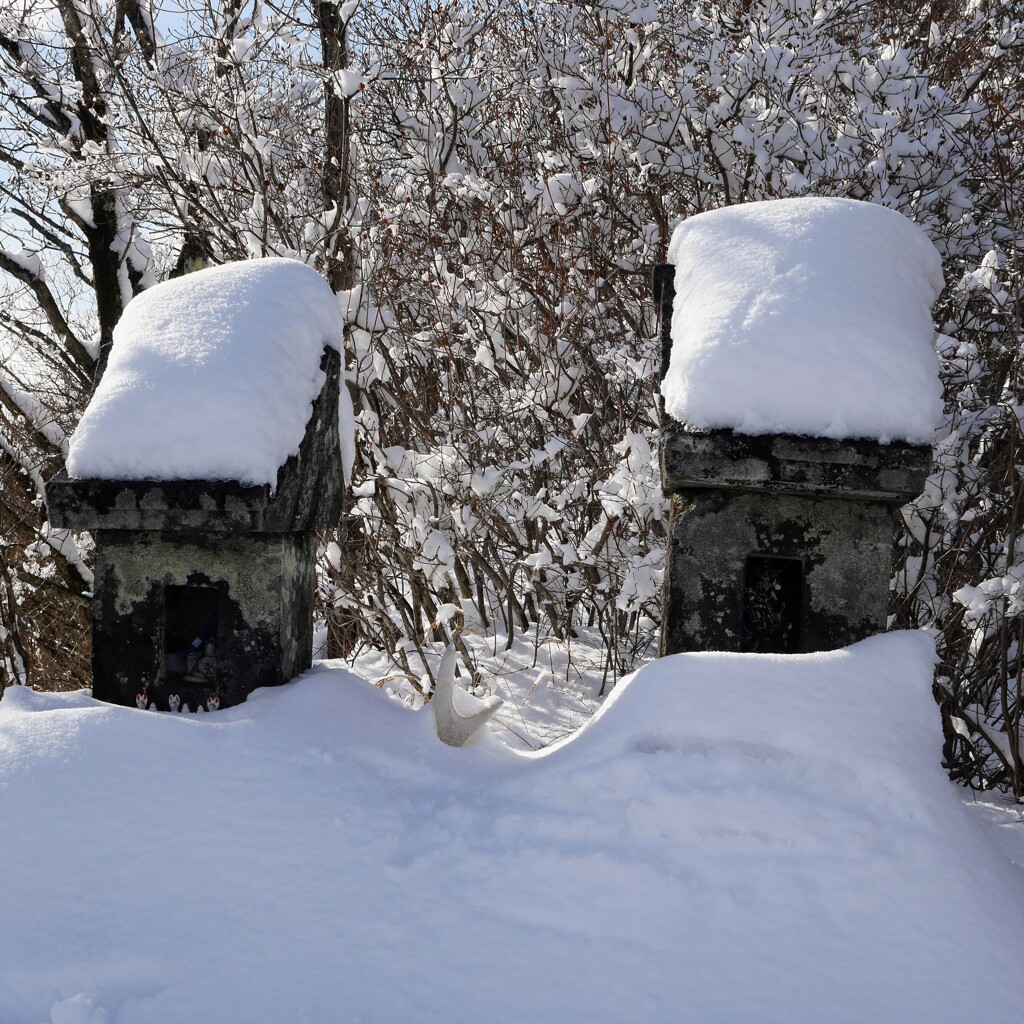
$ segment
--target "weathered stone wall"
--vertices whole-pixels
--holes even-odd
[[[800,629],[796,651],[805,652],[838,648],[885,629],[894,526],[892,506],[883,503],[710,489],[686,491],[671,498],[669,569],[665,578],[665,600],[661,655],[700,650],[737,651],[752,649],[744,630],[746,560],[751,554],[797,559],[803,568]]]
[[[94,696],[114,703],[135,704],[135,694],[144,691],[163,710],[172,691],[194,707],[217,691],[222,707],[241,702],[256,687],[281,684],[308,668],[311,662],[314,581],[313,538],[311,534],[262,534],[251,536],[166,533],[150,531],[99,531],[97,541],[93,658]],[[219,592],[220,617],[215,636],[217,661],[221,667],[215,684],[187,683],[175,678],[170,685],[165,672],[165,591],[169,586],[212,587]]]

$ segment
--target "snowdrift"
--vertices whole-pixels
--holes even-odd
[[[473,747],[453,751],[435,740],[429,714],[410,712],[343,670],[319,666],[289,686],[256,692],[245,705],[218,714],[168,715],[101,705],[85,694],[55,695],[10,688],[0,705],[0,819],[4,824],[0,1022],[67,1024],[344,1021],[378,1022],[575,1021],[716,1022],[1017,1021],[1024,992],[1019,966],[1024,877],[974,820],[939,766],[940,728],[930,693],[932,646],[924,634],[892,634],[833,653],[801,656],[681,655],[654,664],[620,686],[587,728],[542,755],[519,756],[488,735]]]

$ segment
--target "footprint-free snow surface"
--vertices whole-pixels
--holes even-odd
[[[82,692],[63,696],[9,688],[0,705],[0,819],[3,831],[0,982],[2,1024],[398,1022],[786,1022],[1011,1023],[1021,1019],[1024,873],[998,848],[939,768],[940,728],[930,691],[933,652],[923,634],[892,634],[835,653],[801,656],[681,655],[655,663],[620,686],[588,726],[541,756],[515,754],[489,736],[461,751],[444,747],[434,738],[430,714],[409,711],[344,670],[320,666],[283,688],[257,691],[244,706],[213,714],[171,715],[105,706]]]

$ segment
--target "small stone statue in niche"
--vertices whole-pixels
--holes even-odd
[[[185,676],[186,681],[195,682],[207,682],[215,679],[217,674],[217,661],[214,641],[209,640],[205,645],[202,655],[197,651],[190,652],[187,657],[187,672]]]

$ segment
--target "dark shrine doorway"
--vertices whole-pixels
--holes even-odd
[[[164,667],[168,682],[183,679],[198,682],[215,679],[217,628],[220,618],[220,593],[217,587],[203,586],[169,586],[164,587],[165,620],[164,625]]]
[[[801,559],[758,555],[749,555],[746,561],[744,583],[742,651],[754,653],[795,653],[800,650],[804,581],[804,567]]]

